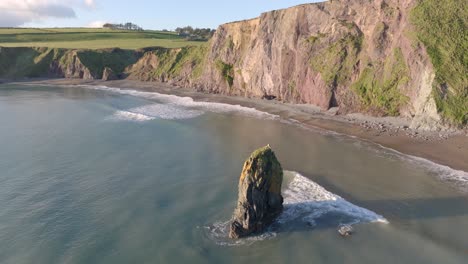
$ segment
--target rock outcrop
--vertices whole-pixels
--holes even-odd
[[[117,80],[118,78],[118,77],[111,68],[107,67],[105,67],[103,72],[102,79],[102,80],[106,81],[113,80]]]
[[[63,63],[59,64],[62,69],[65,78],[77,78],[87,80],[92,80],[96,79],[95,74],[93,74],[87,66],[83,64],[79,56],[77,51],[72,51],[66,53],[63,58]]]
[[[281,187],[283,179],[283,172],[282,168],[270,146],[269,145],[253,152],[250,157],[246,160],[240,177],[238,189],[239,193],[237,205],[230,228],[229,237],[236,238],[244,237],[256,232],[260,232],[274,220],[281,212],[283,208],[283,198],[281,194]]]

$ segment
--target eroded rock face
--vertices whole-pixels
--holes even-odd
[[[105,67],[103,71],[102,80],[106,81],[111,80],[117,80],[118,78],[116,74],[115,74],[111,68],[107,67]]]
[[[249,158],[245,161],[239,182],[239,193],[237,207],[234,212],[229,235],[232,238],[238,238],[247,236],[255,232],[260,232],[274,220],[281,212],[283,208],[283,198],[281,194],[281,186],[283,179],[283,169],[269,145],[253,152]]]
[[[65,54],[63,60],[64,62],[58,64],[58,72],[62,72],[65,78],[77,78],[87,80],[92,80],[96,79],[90,69],[83,64],[78,55],[76,51],[70,51]]]

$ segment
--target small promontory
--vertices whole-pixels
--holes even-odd
[[[239,192],[237,206],[234,212],[232,223],[231,223],[229,236],[232,238],[239,238],[244,237],[256,232],[260,232],[267,226],[282,212],[283,206],[283,198],[281,194],[281,187],[283,179],[283,170],[273,151],[269,145],[253,152],[249,158],[245,161],[239,182],[238,191]]]

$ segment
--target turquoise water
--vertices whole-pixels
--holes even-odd
[[[45,87],[2,85],[0,92],[0,263],[468,263],[468,198],[466,185],[467,173],[437,166],[426,161],[404,156],[359,140],[320,131],[310,131],[280,120],[276,117],[250,109],[226,105],[194,102],[190,99],[163,95],[108,89],[104,87]],[[254,149],[270,143],[286,171],[284,186],[285,211],[271,229],[250,239],[234,241],[227,238],[226,225],[235,206],[238,178],[244,161]],[[342,239],[336,231],[340,224],[353,224],[356,232],[351,238]]]

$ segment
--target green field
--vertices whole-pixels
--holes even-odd
[[[112,48],[116,47],[124,49],[135,49],[158,46],[169,48],[175,48],[189,46],[197,46],[205,42],[195,41],[187,41],[173,32],[151,31],[129,31],[106,29],[84,28],[52,28],[48,29],[44,28],[39,29],[29,28],[0,28],[0,46],[7,47],[40,47],[63,48],[90,49]]]

